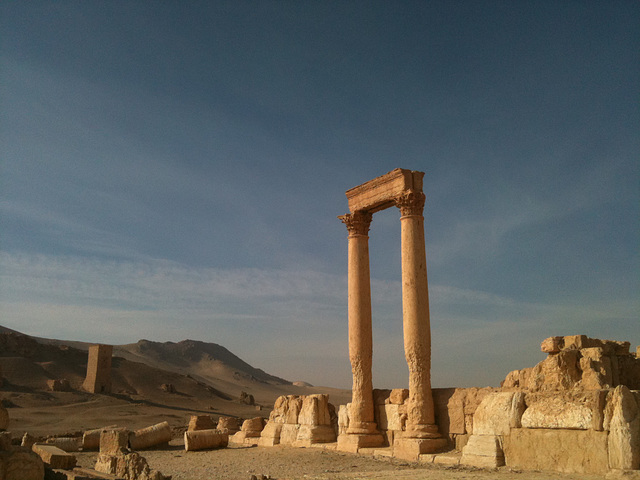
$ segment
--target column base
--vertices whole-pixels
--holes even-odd
[[[427,453],[434,453],[446,450],[448,446],[448,439],[443,437],[435,438],[408,438],[402,435],[402,437],[394,439],[393,450],[393,455],[394,457],[409,461],[419,461],[419,455]]]
[[[384,438],[382,434],[378,433],[366,433],[362,434],[358,433],[346,433],[338,436],[337,446],[337,450],[346,452],[357,453],[360,448],[371,448],[384,446]]]

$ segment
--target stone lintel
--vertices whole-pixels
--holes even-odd
[[[418,192],[422,192],[423,179],[424,172],[413,171],[406,169],[397,168],[385,174],[346,191],[348,202],[350,212],[365,211],[372,213],[385,209],[395,204],[395,197],[401,194],[411,190]]]

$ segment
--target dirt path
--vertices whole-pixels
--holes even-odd
[[[533,472],[521,472],[506,468],[487,470],[455,466],[410,464],[402,461],[310,448],[273,447],[269,448],[243,447],[209,451],[185,452],[181,445],[173,445],[167,449],[141,452],[152,468],[173,476],[173,480],[249,480],[252,475],[268,475],[275,480],[351,480],[364,479],[387,480],[448,480],[452,479],[479,480],[497,479],[540,480],[602,480],[602,476]],[[93,468],[97,454],[82,453],[78,455],[80,465]]]

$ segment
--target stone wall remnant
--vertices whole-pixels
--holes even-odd
[[[89,347],[87,370],[86,378],[83,384],[83,389],[91,393],[111,393],[111,368],[113,347],[110,345],[97,344]]]

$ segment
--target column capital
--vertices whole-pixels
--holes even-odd
[[[425,195],[422,191],[409,190],[395,197],[395,204],[400,210],[402,216],[418,215],[422,216],[425,202]]]
[[[362,235],[366,236],[368,233],[372,219],[372,213],[365,211],[356,211],[356,212],[343,215],[338,217],[347,227],[350,235]]]

